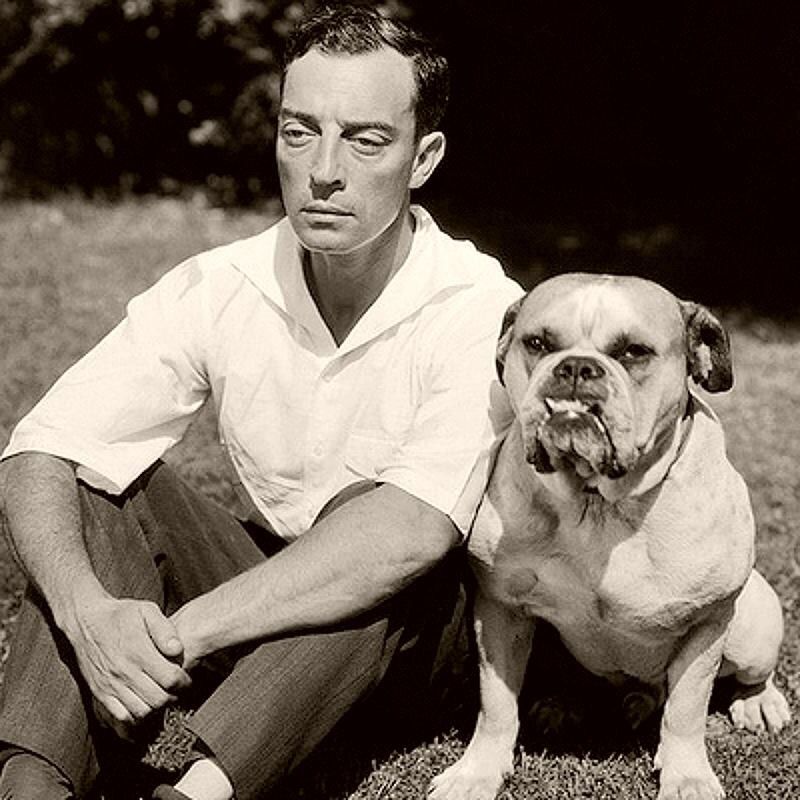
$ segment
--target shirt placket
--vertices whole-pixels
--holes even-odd
[[[327,499],[321,496],[330,482],[330,476],[336,470],[335,465],[331,463],[337,454],[336,438],[341,435],[340,409],[337,397],[339,388],[336,379],[338,368],[338,359],[330,359],[322,368],[314,386],[307,438],[305,458],[305,472],[307,492],[307,506],[308,526],[313,522],[323,501]]]

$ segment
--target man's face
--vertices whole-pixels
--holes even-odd
[[[347,254],[378,238],[406,207],[417,151],[414,107],[415,85],[410,61],[396,51],[389,49],[355,56],[327,55],[315,49],[288,65],[279,117],[276,153],[285,210],[297,235],[308,250],[333,254]]]

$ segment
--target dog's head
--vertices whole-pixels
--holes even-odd
[[[684,414],[688,394],[687,375],[711,392],[728,390],[733,382],[728,337],[718,320],[704,306],[680,301],[658,284],[638,278],[567,273],[544,282],[507,310],[497,350],[498,370],[520,423],[527,460],[542,476],[553,475],[562,492],[601,486],[632,484],[631,476],[647,463],[647,455],[656,452]]]

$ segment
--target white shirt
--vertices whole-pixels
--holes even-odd
[[[218,409],[220,434],[242,482],[257,507],[279,534],[290,540],[306,531],[326,502],[348,484],[365,479],[391,483],[448,514],[463,533],[468,530],[487,479],[489,449],[510,420],[507,402],[495,376],[494,353],[503,312],[522,292],[493,259],[441,232],[426,211],[414,206],[416,226],[410,255],[340,346],[336,344],[312,300],[303,277],[301,247],[286,218],[258,235],[191,257],[129,303],[125,320],[65,374],[16,428],[2,458],[23,451],[45,452],[76,462],[78,478],[104,491],[120,493],[181,437],[210,395]]]

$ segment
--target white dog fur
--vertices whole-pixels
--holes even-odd
[[[513,768],[513,752],[519,728],[517,704],[537,617],[554,624],[567,648],[590,671],[617,683],[635,677],[665,701],[655,765],[660,771],[659,800],[717,800],[725,794],[707,759],[705,732],[708,703],[715,677],[733,673],[740,687],[729,710],[736,726],[753,731],[780,729],[789,719],[789,707],[772,680],[783,631],[781,603],[754,567],[754,525],[746,486],[726,458],[723,433],[715,414],[689,388],[688,375],[709,391],[724,391],[733,382],[727,336],[718,321],[703,306],[682,302],[657,284],[635,278],[570,274],[546,281],[509,309],[498,347],[498,366],[516,417],[502,445],[468,545],[478,587],[473,611],[480,663],[480,711],[474,734],[462,758],[432,781],[429,796],[435,800],[492,800]]]

